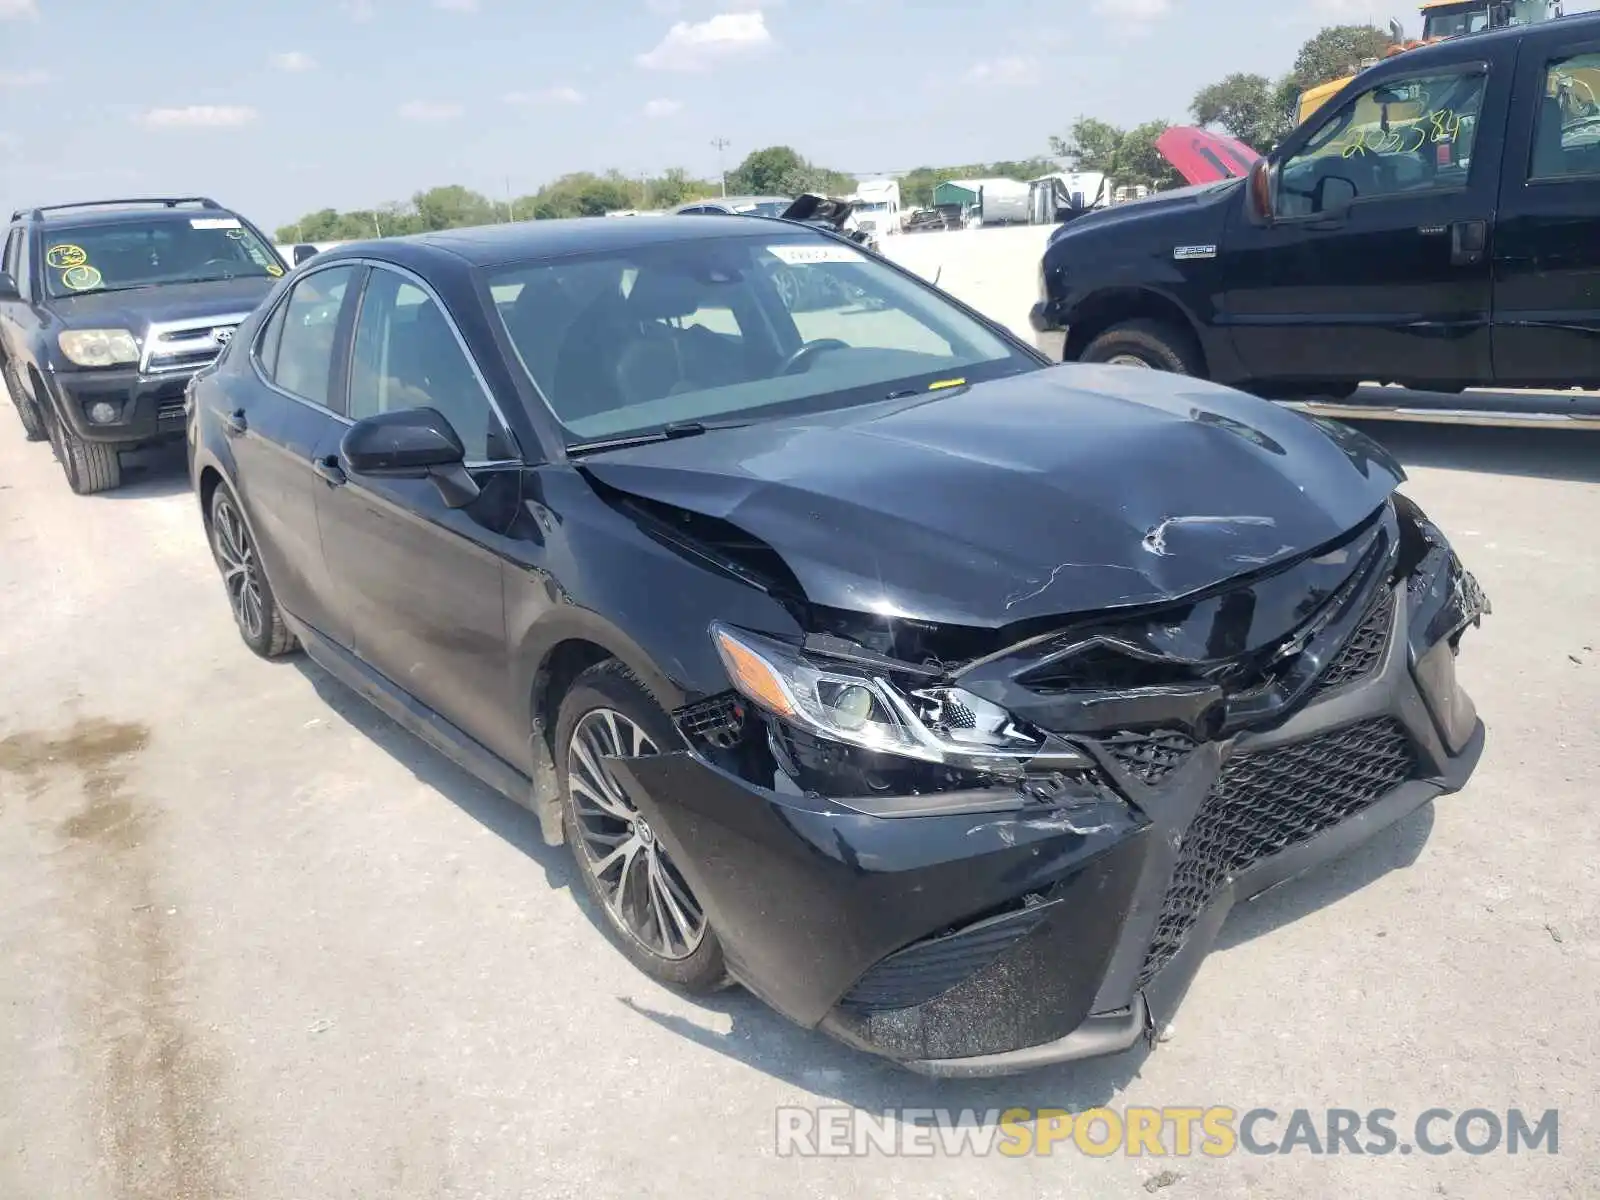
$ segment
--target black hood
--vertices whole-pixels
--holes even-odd
[[[989,628],[1023,620],[1171,600],[1265,568],[1330,543],[1371,515],[1404,477],[1401,468],[1369,439],[1343,426],[1317,421],[1216,385],[1160,372],[1074,364],[1035,371],[951,393],[749,425],[584,458],[582,467],[608,488],[725,521],[765,542],[788,564],[809,602],[834,608]]]
[[[269,293],[279,280],[265,277],[250,277],[197,283],[165,284],[130,290],[69,295],[52,301],[53,306],[67,325],[80,328],[123,328],[141,332],[149,323],[200,318],[249,312]]]
[[[1143,198],[1092,210],[1052,232],[1047,244],[1051,245],[1087,230],[1134,221],[1145,221],[1155,217],[1177,217],[1219,203],[1243,185],[1241,180],[1232,179],[1159,192]]]

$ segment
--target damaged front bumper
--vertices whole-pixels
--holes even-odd
[[[1433,526],[1418,514],[1411,547],[1395,546],[1393,516],[1368,559],[1380,565],[1327,605],[1345,605],[1310,633],[1297,632],[1272,685],[1243,686],[1231,705],[1205,709],[1180,687],[1129,687],[1110,708],[1051,701],[1094,768],[921,794],[826,795],[798,784],[785,734],[772,735],[780,768],[767,781],[731,766],[723,752],[739,737],[735,707],[700,704],[679,722],[692,749],[652,757],[610,760],[616,778],[667,844],[709,916],[737,979],[790,1019],[924,1073],[946,1076],[1001,1074],[1127,1050],[1169,1022],[1232,906],[1341,853],[1470,777],[1482,750],[1484,729],[1454,673],[1456,642],[1489,606]]]

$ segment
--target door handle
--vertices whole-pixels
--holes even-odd
[[[1457,266],[1477,266],[1483,261],[1487,246],[1488,224],[1487,220],[1468,220],[1453,223],[1451,227],[1451,264]]]
[[[312,460],[312,467],[315,473],[331,486],[341,486],[348,482],[348,477],[339,464],[337,456],[330,455]]]
[[[247,413],[242,407],[221,417],[225,431],[234,436],[240,435],[246,432],[248,428]]]

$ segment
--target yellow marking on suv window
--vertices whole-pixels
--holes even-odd
[[[74,291],[90,290],[100,286],[103,280],[101,272],[95,268],[82,263],[65,269],[62,278],[63,285]]]
[[[956,379],[943,380],[937,381],[929,384],[928,390],[939,390],[962,386],[966,383],[965,378],[954,378]]]
[[[74,244],[58,244],[47,250],[46,262],[50,267],[60,270],[64,270],[81,266],[87,262],[87,254],[83,248]]]

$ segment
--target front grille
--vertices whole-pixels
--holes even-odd
[[[1029,904],[968,926],[952,933],[924,940],[887,957],[866,973],[841,1000],[841,1007],[861,1012],[892,1011],[920,1006],[946,992],[985,967],[1039,925],[1055,901]]]
[[[1178,952],[1199,914],[1227,881],[1262,860],[1312,838],[1356,814],[1416,774],[1416,749],[1402,726],[1386,716],[1353,725],[1307,741],[1231,758],[1188,828],[1139,979],[1141,988]]]
[[[186,418],[185,399],[180,395],[177,399],[165,399],[158,402],[156,409],[157,420],[174,420]]]
[[[745,710],[734,693],[726,692],[679,709],[674,714],[674,718],[685,737],[692,741],[700,741],[720,749],[727,749],[737,744],[744,730]]]
[[[1171,772],[1181,766],[1196,748],[1195,740],[1182,733],[1175,731],[1157,731],[1152,733],[1118,733],[1103,740],[1102,745],[1123,769],[1146,784],[1155,787]]]
[[[1396,594],[1386,587],[1378,600],[1318,681],[1317,691],[1324,691],[1358,681],[1372,672],[1380,662],[1387,644],[1391,628]]]
[[[235,313],[211,317],[152,323],[147,330],[141,360],[141,370],[149,374],[196,370],[214,361],[248,313]]]

